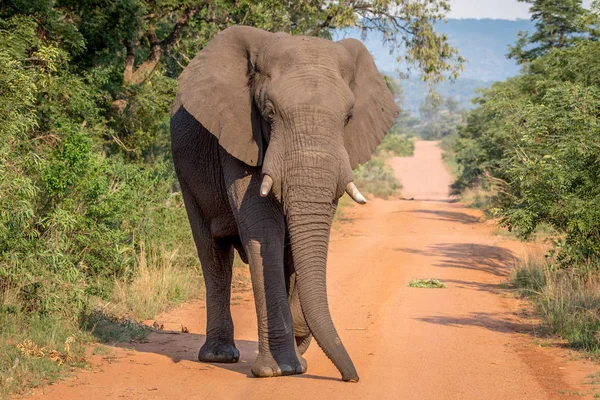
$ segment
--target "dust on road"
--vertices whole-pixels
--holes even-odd
[[[146,343],[130,345],[132,349],[117,348],[108,356],[93,356],[93,367],[59,384],[39,390],[35,398],[52,399],[98,399],[115,398],[170,399],[526,399],[581,398],[582,390],[578,385],[594,366],[580,361],[571,361],[564,350],[539,348],[532,340],[536,322],[518,315],[524,304],[506,294],[502,287],[514,259],[522,253],[522,245],[492,235],[493,227],[479,222],[480,212],[448,201],[448,188],[451,178],[441,162],[441,151],[434,142],[417,142],[415,157],[394,159],[390,162],[404,186],[403,197],[415,200],[372,200],[365,207],[353,206],[344,215],[352,221],[340,224],[332,236],[328,266],[328,291],[334,322],[361,376],[358,384],[341,383],[339,373],[314,342],[305,356],[308,362],[308,373],[301,376],[264,379],[251,379],[250,366],[256,355],[257,335],[254,307],[250,292],[232,308],[237,345],[241,352],[241,362],[233,365],[202,364],[196,361],[197,353],[204,340],[205,309],[202,301],[194,301],[159,317],[166,330],[180,331],[181,324],[190,329],[188,334],[152,333]],[[412,278],[438,278],[448,285],[447,289],[408,289],[407,284]]]

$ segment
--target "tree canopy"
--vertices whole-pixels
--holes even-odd
[[[528,68],[520,75],[504,82],[496,83],[477,100],[478,107],[468,115],[466,127],[461,128],[454,148],[460,168],[460,175],[455,185],[456,190],[483,185],[492,190],[491,209],[503,224],[526,238],[531,236],[539,225],[550,225],[556,232],[554,247],[560,265],[578,270],[597,269],[600,264],[600,132],[598,121],[600,109],[600,44],[592,33],[566,44],[543,49],[529,64]],[[544,37],[545,27],[531,37]],[[598,16],[597,9],[591,11],[590,16]],[[579,2],[564,2],[565,6],[572,5]],[[587,26],[586,30],[592,32],[593,26]]]
[[[582,0],[518,0],[521,2],[531,4],[530,10],[531,18],[535,23],[536,29],[534,33],[520,32],[515,46],[510,47],[508,57],[515,59],[521,63],[530,62],[556,48],[563,48],[572,46],[577,40],[589,37],[594,31],[594,25],[590,19],[594,16],[582,6]]]
[[[378,35],[432,81],[457,75],[463,61],[445,37],[435,31],[432,24],[443,18],[449,7],[447,0],[346,0],[342,1],[220,0],[9,0],[0,3],[0,290],[16,290],[27,312],[43,314],[64,313],[75,319],[91,296],[109,297],[114,276],[134,276],[136,255],[143,243],[150,252],[162,245],[172,249],[191,240],[170,159],[169,138],[169,109],[176,92],[178,74],[212,37],[230,25],[248,25],[272,31],[330,37],[334,30],[356,25],[367,35]],[[184,263],[196,263],[193,253]]]

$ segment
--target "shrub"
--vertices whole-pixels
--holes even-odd
[[[584,274],[553,268],[551,261],[539,256],[531,258],[521,263],[513,273],[512,278],[512,284],[521,294],[532,299],[543,321],[550,333],[559,335],[574,347],[593,352],[600,351],[600,281],[596,274]]]
[[[402,157],[409,157],[413,155],[415,147],[414,142],[412,139],[402,135],[394,134],[388,134],[383,140],[376,150],[376,153],[388,152],[395,156]]]
[[[354,181],[359,189],[366,193],[370,193],[376,197],[387,198],[398,193],[398,191],[402,186],[395,176],[392,168],[386,164],[387,157],[379,155],[380,156],[374,156],[371,160],[354,171]]]
[[[479,107],[468,116],[468,125],[460,130],[454,149],[461,172],[454,187],[460,193],[466,188],[479,186],[491,192],[491,208],[504,226],[516,231],[524,238],[531,236],[539,225],[546,224],[556,231],[555,249],[558,261],[563,267],[596,268],[600,265],[600,157],[598,114],[600,110],[600,43],[583,39],[571,48],[552,50],[546,55],[532,62],[527,72],[506,82],[496,84],[478,100]]]

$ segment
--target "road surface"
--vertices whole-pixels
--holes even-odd
[[[60,383],[37,391],[36,397],[43,399],[94,399],[117,398],[164,399],[517,399],[581,398],[582,394],[592,395],[592,387],[580,385],[588,374],[599,369],[592,364],[574,360],[565,349],[539,347],[534,337],[536,321],[522,312],[529,308],[502,288],[514,259],[524,251],[521,244],[493,234],[494,226],[479,222],[481,212],[448,201],[448,189],[451,179],[441,160],[441,151],[434,142],[417,142],[415,157],[393,159],[390,163],[404,186],[402,197],[415,200],[372,200],[365,207],[351,206],[344,214],[346,220],[338,224],[332,237],[328,267],[328,287],[333,318],[342,339],[354,361],[361,378],[359,384],[342,383],[338,372],[314,342],[307,353],[308,373],[302,376],[262,379],[250,378],[250,366],[256,355],[257,334],[254,308],[250,291],[237,298],[232,309],[241,361],[234,365],[208,365],[196,361],[197,353],[204,339],[204,301],[193,301],[159,317],[166,330],[180,331],[181,324],[190,329],[188,334],[152,333],[146,343],[125,345],[134,349],[115,348],[109,355],[94,355],[91,367]],[[436,278],[446,283],[448,289],[420,289],[406,287],[412,278]]]

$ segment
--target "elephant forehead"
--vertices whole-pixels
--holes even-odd
[[[316,67],[322,67],[328,70],[334,71],[343,76],[348,76],[353,72],[354,64],[352,57],[344,47],[334,42],[320,38],[304,36],[286,36],[277,37],[262,48],[257,59],[257,66],[261,71],[275,75],[297,68]]]

